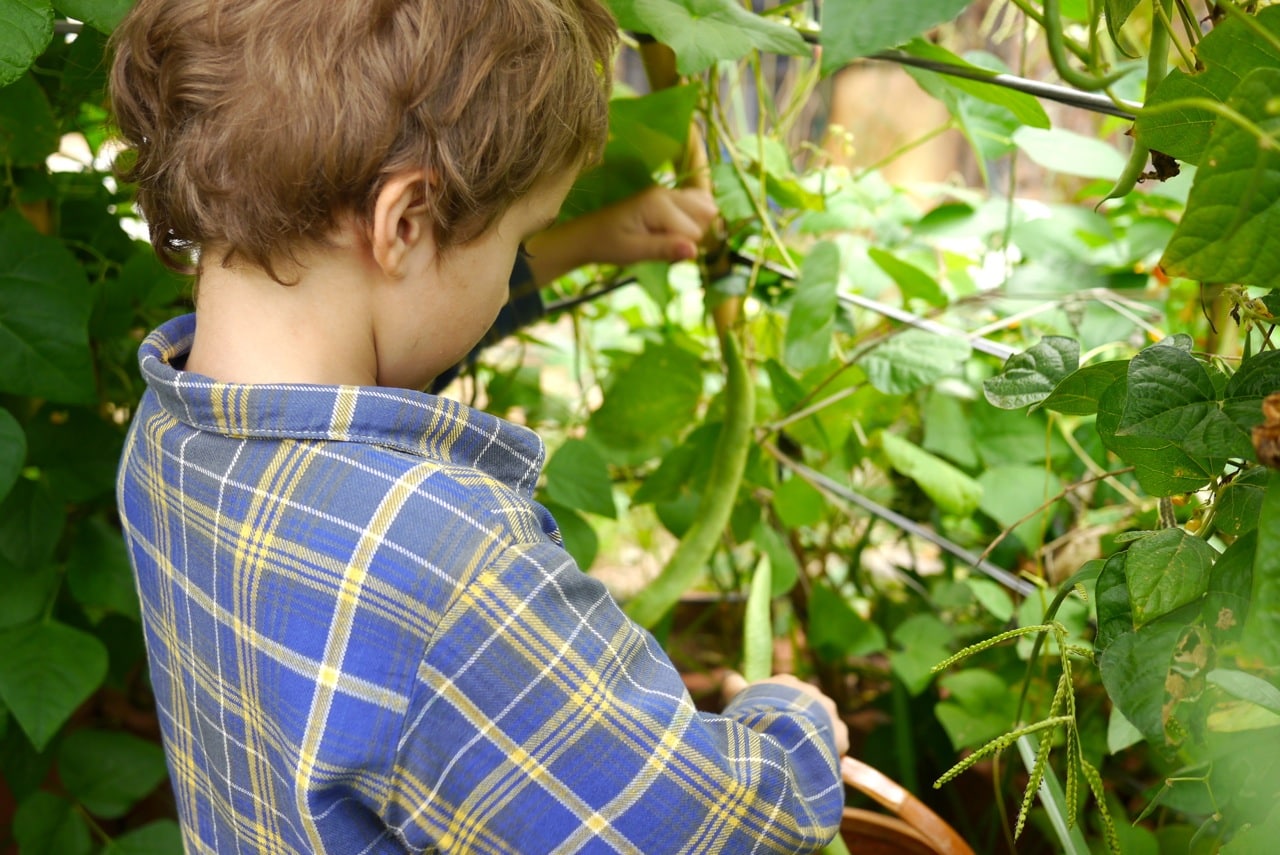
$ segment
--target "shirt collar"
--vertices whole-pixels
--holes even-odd
[[[533,431],[442,397],[396,388],[307,384],[231,384],[177,368],[190,351],[197,323],[192,313],[170,320],[151,333],[140,346],[139,361],[144,379],[166,413],[192,427],[239,438],[323,440],[370,443],[453,465],[475,468],[527,494],[532,493],[544,460],[544,445]]]

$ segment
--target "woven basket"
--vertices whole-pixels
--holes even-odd
[[[894,781],[872,767],[846,755],[841,761],[842,779],[847,786],[866,795],[889,811],[888,815],[873,811],[846,807],[841,825],[841,834],[851,852],[860,855],[973,855],[973,851],[954,829],[914,796]]]

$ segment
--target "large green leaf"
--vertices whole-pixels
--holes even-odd
[[[1206,460],[1186,454],[1173,439],[1127,434],[1122,436],[1118,430],[1127,395],[1128,380],[1125,376],[1111,384],[1099,400],[1096,427],[1105,447],[1135,468],[1135,475],[1145,491],[1155,497],[1172,496],[1194,491],[1202,487],[1219,474]]]
[[[1175,645],[1184,627],[1176,622],[1157,622],[1141,630],[1121,635],[1100,656],[1099,667],[1104,685],[1110,698],[1128,720],[1149,739],[1163,740],[1164,728],[1161,712],[1164,699],[1164,688]]]
[[[909,67],[906,70],[924,91],[940,101],[954,118],[960,130],[976,153],[979,169],[985,182],[989,182],[989,165],[1014,150],[1014,134],[1024,126],[1020,119],[1003,106],[969,93],[950,79],[926,70]]]
[[[673,49],[677,58],[677,70],[684,75],[697,74],[718,61],[738,59],[753,50],[800,56],[807,55],[811,50],[797,31],[788,25],[753,14],[732,0],[608,0],[620,24],[625,29],[649,34]]]
[[[825,585],[817,584],[812,589],[809,602],[810,616],[808,627],[808,639],[813,651],[827,661],[838,661],[851,656],[863,656],[883,651],[887,643],[882,631],[877,624],[862,617],[839,592]]]
[[[0,86],[5,86],[20,77],[49,44],[53,33],[53,10],[49,0],[0,0]]]
[[[540,497],[540,500],[556,520],[565,549],[574,559],[578,566],[584,570],[590,569],[599,551],[599,538],[589,521],[576,510],[556,504],[548,499]]]
[[[1253,567],[1250,613],[1245,628],[1245,646],[1271,668],[1280,666],[1280,632],[1277,628],[1276,616],[1280,614],[1280,472],[1272,470],[1258,525],[1258,544]]]
[[[1232,537],[1239,537],[1256,529],[1269,478],[1268,469],[1261,467],[1252,467],[1243,472],[1220,490],[1215,503],[1214,525],[1220,531]]]
[[[1104,10],[1109,32],[1114,43],[1123,48],[1123,44],[1119,37],[1120,31],[1127,19],[1142,0],[1106,0]],[[1153,85],[1159,81],[1151,81]]]
[[[25,800],[19,807],[13,819],[13,836],[18,844],[21,855],[88,855],[92,847],[89,828],[73,803],[51,793],[42,791]]]
[[[1256,69],[1280,67],[1280,49],[1265,39],[1256,37],[1246,22],[1233,16],[1215,26],[1196,47],[1197,58],[1204,64],[1204,70],[1191,74],[1178,70],[1171,72],[1151,93],[1146,103],[1149,108],[1191,98],[1201,98],[1223,103],[1229,99],[1246,76]],[[1135,126],[1137,138],[1149,147],[1190,163],[1205,164],[1205,149],[1219,119],[1214,113],[1193,107],[1187,107],[1154,114],[1140,111]],[[1276,36],[1280,36],[1280,8],[1272,7],[1262,10],[1252,21]]]
[[[1125,157],[1115,148],[1102,140],[1063,129],[1042,129],[1034,127],[1021,127],[1012,136],[1013,143],[1033,162],[1049,171],[1061,174],[1112,181],[1118,178],[1125,166]]]
[[[21,426],[13,416],[6,409],[0,408],[0,499],[7,495],[19,476],[26,456],[26,438]]]
[[[80,523],[66,565],[66,582],[72,594],[91,619],[97,620],[110,613],[121,614],[134,619],[139,619],[139,602],[127,549],[120,532],[99,517]]]
[[[1031,95],[1005,87],[966,78],[947,76],[946,80],[952,88],[1007,110],[1021,123],[1030,127],[1048,129],[1051,125],[1050,119],[1039,101]],[[950,64],[978,74],[986,72],[992,76],[1009,71],[993,55],[972,53],[968,55],[969,59],[962,58],[939,46],[923,39],[915,39],[903,49],[918,58]],[[981,58],[985,64],[980,65],[968,60]]]
[[[943,378],[957,373],[971,354],[971,347],[965,339],[948,337],[917,330],[910,330],[892,338],[869,352],[860,363],[873,387],[886,394],[906,394],[928,386]]]
[[[41,483],[25,479],[19,480],[0,506],[0,558],[6,559],[17,568],[33,572],[43,569],[53,556],[66,523],[66,508],[53,498]]]
[[[825,363],[829,357],[838,304],[837,291],[840,277],[841,259],[839,251],[834,243],[824,241],[813,248],[804,260],[787,324],[785,343],[786,363],[795,369],[804,371]]]
[[[940,685],[947,690],[947,699],[935,705],[935,715],[947,733],[954,748],[958,750],[980,744],[1008,731],[1017,714],[1017,694],[999,676],[984,669],[976,668],[958,671],[942,676],[939,680]]]
[[[36,748],[41,751],[80,704],[101,685],[107,670],[107,650],[96,637],[58,623],[41,623],[18,627],[0,632],[0,697]]]
[[[557,450],[548,462],[545,470],[547,495],[558,504],[610,518],[616,518],[617,513],[612,490],[612,483],[606,461],[595,447],[585,441],[570,439]]]
[[[1200,598],[1207,590],[1213,565],[1219,554],[1207,542],[1179,528],[1168,528],[1145,536],[1133,543],[1126,552],[1125,573],[1135,626],[1140,628]]]
[[[826,74],[837,71],[853,59],[904,43],[939,24],[950,21],[969,5],[972,0],[899,0],[889,3],[878,0],[824,0],[822,11],[822,72]]]
[[[66,403],[87,403],[94,399],[94,383],[88,337],[88,321],[92,306],[92,294],[82,268],[59,241],[41,235],[15,211],[0,213],[0,391],[35,396]]]
[[[1053,392],[1062,380],[1078,368],[1080,352],[1079,343],[1070,337],[1048,336],[1030,348],[1009,358],[1000,374],[985,381],[982,386],[987,400],[995,406],[1005,409],[1016,409],[1041,402]]]
[[[61,781],[69,793],[95,816],[111,819],[121,817],[165,780],[167,774],[164,753],[158,744],[125,732],[89,730],[78,730],[66,737],[59,747],[59,772]]]
[[[890,464],[895,470],[914,481],[944,512],[961,516],[970,514],[977,508],[983,496],[983,489],[981,484],[944,460],[925,451],[909,441],[891,433],[881,433],[881,443]]]
[[[1030,552],[1037,550],[1043,542],[1048,524],[1054,512],[1054,505],[1038,510],[1043,505],[1062,491],[1061,480],[1042,465],[1038,466],[1024,464],[994,467],[984,470],[977,480],[982,489],[979,508],[1005,529],[1013,527],[1013,533]]]
[[[1068,415],[1091,415],[1097,413],[1100,397],[1113,382],[1127,374],[1128,361],[1114,360],[1080,368],[1061,380],[1054,388],[1052,393],[1040,403],[1043,408]]]
[[[113,839],[102,852],[102,855],[173,855],[183,850],[183,844],[180,826],[172,820],[158,820],[140,828],[133,830]]]
[[[1280,255],[1274,237],[1280,227],[1280,148],[1265,146],[1247,130],[1223,119],[1216,124],[1191,190],[1185,212],[1160,262],[1168,274],[1206,281],[1229,282],[1273,288],[1280,282]],[[1233,92],[1228,104],[1271,134],[1280,134],[1280,117],[1271,110],[1280,95],[1280,69],[1270,68],[1251,72]]]
[[[1214,563],[1201,609],[1201,619],[1217,642],[1229,642],[1239,640],[1250,611],[1253,569],[1257,554],[1257,535],[1252,531],[1234,541]]]
[[[894,280],[903,298],[903,303],[908,303],[912,300],[921,300],[935,307],[945,307],[948,302],[947,296],[936,279],[920,268],[895,256],[889,252],[876,248],[872,248],[867,251],[868,256],[877,266]]]
[[[59,132],[58,123],[44,91],[29,73],[0,89],[0,163],[6,162],[14,166],[43,166],[49,155],[57,151],[59,146]]]
[[[47,408],[27,423],[28,465],[39,469],[54,497],[69,502],[81,502],[109,495],[114,490],[116,473],[124,439],[124,428],[104,418],[96,410],[86,407],[77,407],[54,412]]]
[[[702,391],[702,366],[697,357],[676,346],[651,346],[620,374],[608,388],[602,406],[591,415],[588,438],[606,447],[608,459],[625,462],[638,462],[661,453],[670,442],[689,425],[696,422],[696,410]]]
[[[44,614],[59,586],[61,579],[54,566],[49,565],[33,571],[19,568],[4,557],[0,557],[0,590],[3,594],[0,598],[0,629],[14,627],[37,619]]]
[[[55,8],[64,15],[83,21],[103,33],[110,34],[137,0],[53,0]]]

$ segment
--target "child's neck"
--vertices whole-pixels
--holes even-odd
[[[282,285],[255,266],[238,263],[228,267],[211,263],[202,270],[199,282],[196,336],[185,368],[230,383],[304,383],[370,385],[376,382],[377,362],[368,296],[368,271],[357,254],[320,253],[307,259],[305,267],[285,271],[292,285]]]

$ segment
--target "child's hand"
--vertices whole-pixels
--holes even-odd
[[[671,189],[655,185],[614,204],[553,227],[525,242],[535,282],[541,285],[584,264],[601,263],[622,265],[649,260],[674,262],[697,257],[699,243],[719,214],[713,199],[706,191],[693,188]]]
[[[726,674],[722,688],[722,693],[726,703],[750,685],[775,684],[802,691],[817,700],[830,718],[838,756],[842,756],[849,751],[849,738],[847,726],[839,714],[835,703],[817,687],[788,674],[779,674],[750,684],[738,673],[731,671]]]

